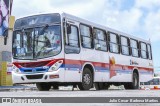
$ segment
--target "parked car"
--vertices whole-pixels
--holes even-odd
[[[147,82],[141,82],[140,85],[140,89],[147,90],[160,90],[160,77],[154,77],[153,79]]]

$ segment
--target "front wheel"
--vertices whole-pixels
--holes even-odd
[[[48,83],[36,83],[36,85],[39,91],[49,91],[51,87],[52,86]]]
[[[89,68],[85,68],[82,75],[82,82],[79,84],[78,85],[79,89],[82,90],[88,90],[92,87],[93,83],[93,76]]]

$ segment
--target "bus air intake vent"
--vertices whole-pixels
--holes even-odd
[[[32,72],[32,70],[24,70],[24,72]]]
[[[37,75],[26,75],[26,78],[29,79],[42,79],[43,78],[43,74],[39,74]]]

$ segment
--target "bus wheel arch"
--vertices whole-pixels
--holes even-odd
[[[94,66],[92,64],[88,63],[84,64],[84,65],[82,69],[82,75],[85,68],[89,68],[91,72],[93,77],[93,82],[94,80],[94,76],[95,72],[94,74],[95,71]]]
[[[88,90],[93,87],[94,75],[94,69],[92,65],[90,64],[86,64],[83,68],[82,74],[82,78],[81,76],[82,80],[78,85],[79,89],[82,90]]]

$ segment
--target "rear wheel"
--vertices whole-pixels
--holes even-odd
[[[125,83],[124,85],[126,90],[127,89],[139,89],[139,79],[138,74],[134,72],[133,74],[133,78],[131,83]]]
[[[50,83],[36,83],[36,85],[39,91],[49,91],[51,87]]]
[[[131,85],[132,89],[139,89],[139,78],[137,73],[133,73],[133,80]]]
[[[88,90],[92,87],[93,83],[93,76],[89,68],[85,68],[82,75],[82,82],[79,84],[78,85],[79,89],[82,90]]]

